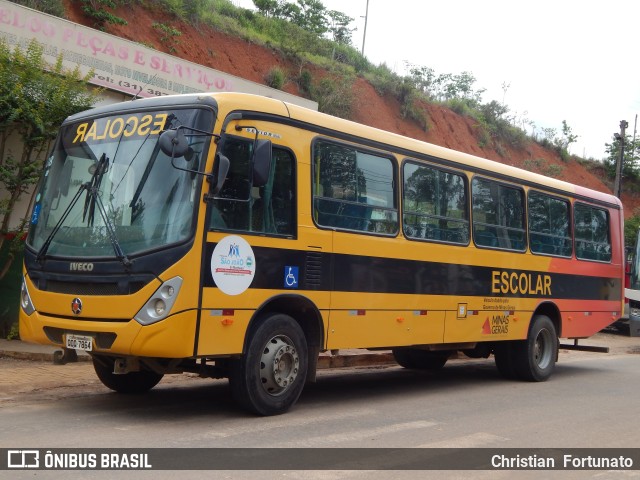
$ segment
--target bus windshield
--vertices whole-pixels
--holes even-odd
[[[187,240],[192,236],[199,188],[202,176],[185,170],[201,171],[211,137],[186,133],[190,146],[188,153],[175,160],[176,166],[186,170],[174,168],[170,157],[162,153],[158,145],[158,139],[161,131],[173,127],[184,126],[212,131],[213,112],[202,109],[178,109],[170,111],[157,111],[119,114],[83,120],[63,126],[53,152],[46,162],[40,189],[36,195],[28,241],[29,246],[49,256],[76,257],[112,257],[121,255],[128,256]]]

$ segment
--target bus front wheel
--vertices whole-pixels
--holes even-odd
[[[307,374],[308,356],[305,335],[299,324],[290,316],[283,314],[272,314],[262,321],[250,337],[245,353],[241,358],[233,361],[230,376],[230,382],[234,398],[247,409],[257,414],[266,416],[285,413],[298,399],[303,389]]]
[[[162,379],[163,375],[149,370],[143,370],[121,374],[114,374],[114,365],[115,359],[111,357],[101,356],[93,356],[93,365],[96,373],[101,382],[107,387],[117,392],[130,394],[133,393],[143,393],[153,388]]]

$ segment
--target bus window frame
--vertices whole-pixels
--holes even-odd
[[[318,229],[325,230],[388,238],[397,238],[401,233],[402,229],[401,224],[400,189],[398,185],[398,161],[395,155],[386,151],[374,149],[355,142],[337,140],[331,137],[319,135],[312,139],[310,143],[310,187],[309,191],[311,199],[311,217],[314,224]],[[393,177],[391,184],[395,208],[381,207],[376,207],[384,210],[395,211],[397,216],[396,222],[396,229],[394,233],[375,232],[364,230],[346,228],[337,226],[322,225],[316,218],[315,198],[323,198],[328,200],[361,206],[377,208],[373,205],[364,204],[356,202],[343,201],[339,199],[332,199],[329,197],[321,197],[317,195],[314,189],[316,175],[315,156],[314,158],[315,147],[319,142],[323,142],[343,147],[352,148],[361,153],[390,160]]]
[[[570,198],[565,198],[555,195],[550,194],[543,190],[534,188],[530,188],[526,193],[526,206],[527,210],[526,215],[527,237],[528,241],[528,248],[531,254],[535,255],[568,259],[573,258],[575,253],[575,245],[573,204]],[[564,255],[533,251],[531,248],[532,243],[531,238],[531,233],[529,211],[529,200],[531,193],[533,193],[546,196],[554,200],[565,202],[568,206],[569,238],[571,246],[571,251],[568,255]],[[532,232],[536,234],[540,232]]]
[[[468,174],[462,170],[458,170],[441,165],[440,163],[422,160],[412,157],[404,157],[400,165],[400,179],[401,179],[399,192],[400,196],[400,202],[402,232],[405,238],[410,241],[425,242],[442,244],[461,247],[468,247],[471,242],[471,229],[472,225],[471,212],[471,205],[470,184]],[[404,219],[405,211],[404,195],[405,177],[405,167],[408,163],[433,169],[439,172],[447,173],[461,177],[464,185],[466,199],[466,219],[460,220],[461,223],[466,222],[468,230],[468,236],[466,242],[455,242],[448,240],[415,237],[407,235]],[[442,217],[427,215],[432,218],[441,218],[446,219],[450,217]],[[453,218],[451,220],[458,220]]]
[[[611,216],[609,208],[602,207],[591,204],[584,201],[576,200],[573,203],[572,213],[573,212],[572,218],[573,222],[572,224],[573,228],[573,249],[576,260],[581,261],[594,262],[604,264],[613,264],[613,259],[614,247],[613,247],[611,231]],[[576,245],[578,241],[587,241],[582,239],[578,239],[576,235],[576,220],[575,209],[577,205],[585,206],[591,209],[599,210],[605,212],[607,225],[607,241],[610,251],[610,258],[606,260],[586,258],[578,256],[578,249]],[[588,243],[596,243],[592,241]]]
[[[214,210],[218,210],[214,202],[222,200],[241,202],[245,200],[217,197],[215,197],[208,201],[205,217],[206,228],[204,229],[206,233],[215,232],[220,232],[231,233],[239,235],[248,235],[283,239],[294,240],[298,238],[299,223],[298,206],[299,198],[298,184],[297,180],[298,176],[298,159],[293,150],[288,146],[277,144],[272,142],[272,150],[280,150],[286,152],[290,155],[292,164],[290,181],[293,194],[291,215],[293,220],[292,229],[292,233],[288,234],[249,230],[234,229],[226,226],[222,227],[213,226],[211,220]],[[240,140],[252,142],[252,138],[234,134],[227,134],[228,138],[235,140]],[[251,202],[251,190],[250,193],[250,199],[245,202]],[[218,153],[219,145],[215,153]],[[251,185],[250,190],[254,189]]]
[[[470,213],[471,219],[470,230],[473,243],[476,248],[517,253],[523,254],[526,253],[529,247],[528,242],[527,193],[523,185],[501,181],[489,176],[478,174],[474,174],[469,181],[470,187],[470,194],[469,198],[470,204]],[[523,245],[522,249],[509,248],[498,246],[481,245],[477,243],[474,226],[476,223],[474,218],[473,189],[473,183],[475,179],[482,180],[494,183],[500,187],[505,187],[520,191],[522,200],[523,222]],[[509,230],[520,230],[515,228],[491,224],[484,222],[477,222],[478,225],[497,227]]]

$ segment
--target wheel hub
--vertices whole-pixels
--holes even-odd
[[[534,347],[534,358],[539,368],[546,368],[552,360],[552,350],[550,346],[552,341],[551,333],[545,329],[540,331],[536,339]]]
[[[265,346],[261,357],[260,372],[262,385],[266,392],[272,395],[278,395],[282,393],[294,383],[298,375],[299,369],[299,355],[292,341],[287,336],[276,336],[269,341]]]

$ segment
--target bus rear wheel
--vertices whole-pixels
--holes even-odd
[[[128,394],[143,393],[148,391],[158,384],[164,375],[148,370],[143,370],[121,374],[114,374],[114,367],[115,359],[107,356],[93,356],[93,365],[96,373],[101,382],[107,387],[116,392]]]
[[[308,364],[308,354],[305,335],[299,324],[290,316],[283,314],[272,314],[262,321],[251,335],[244,355],[239,359],[233,360],[230,375],[230,382],[234,398],[249,411],[265,416],[282,414],[289,410],[299,398],[306,380]]]
[[[434,371],[443,368],[451,354],[449,351],[436,351],[436,352],[412,348],[396,348],[392,350],[394,358],[398,364],[405,368],[411,369],[428,370]]]
[[[513,379],[517,379],[517,374],[514,359],[514,348],[515,341],[501,341],[496,344],[493,350],[496,366],[500,374],[506,379],[512,380]]]
[[[550,318],[544,315],[536,315],[532,321],[527,339],[523,341],[514,342],[513,358],[512,358],[516,374],[522,380],[539,382],[547,380],[553,372],[558,354],[558,339],[555,327]]]

